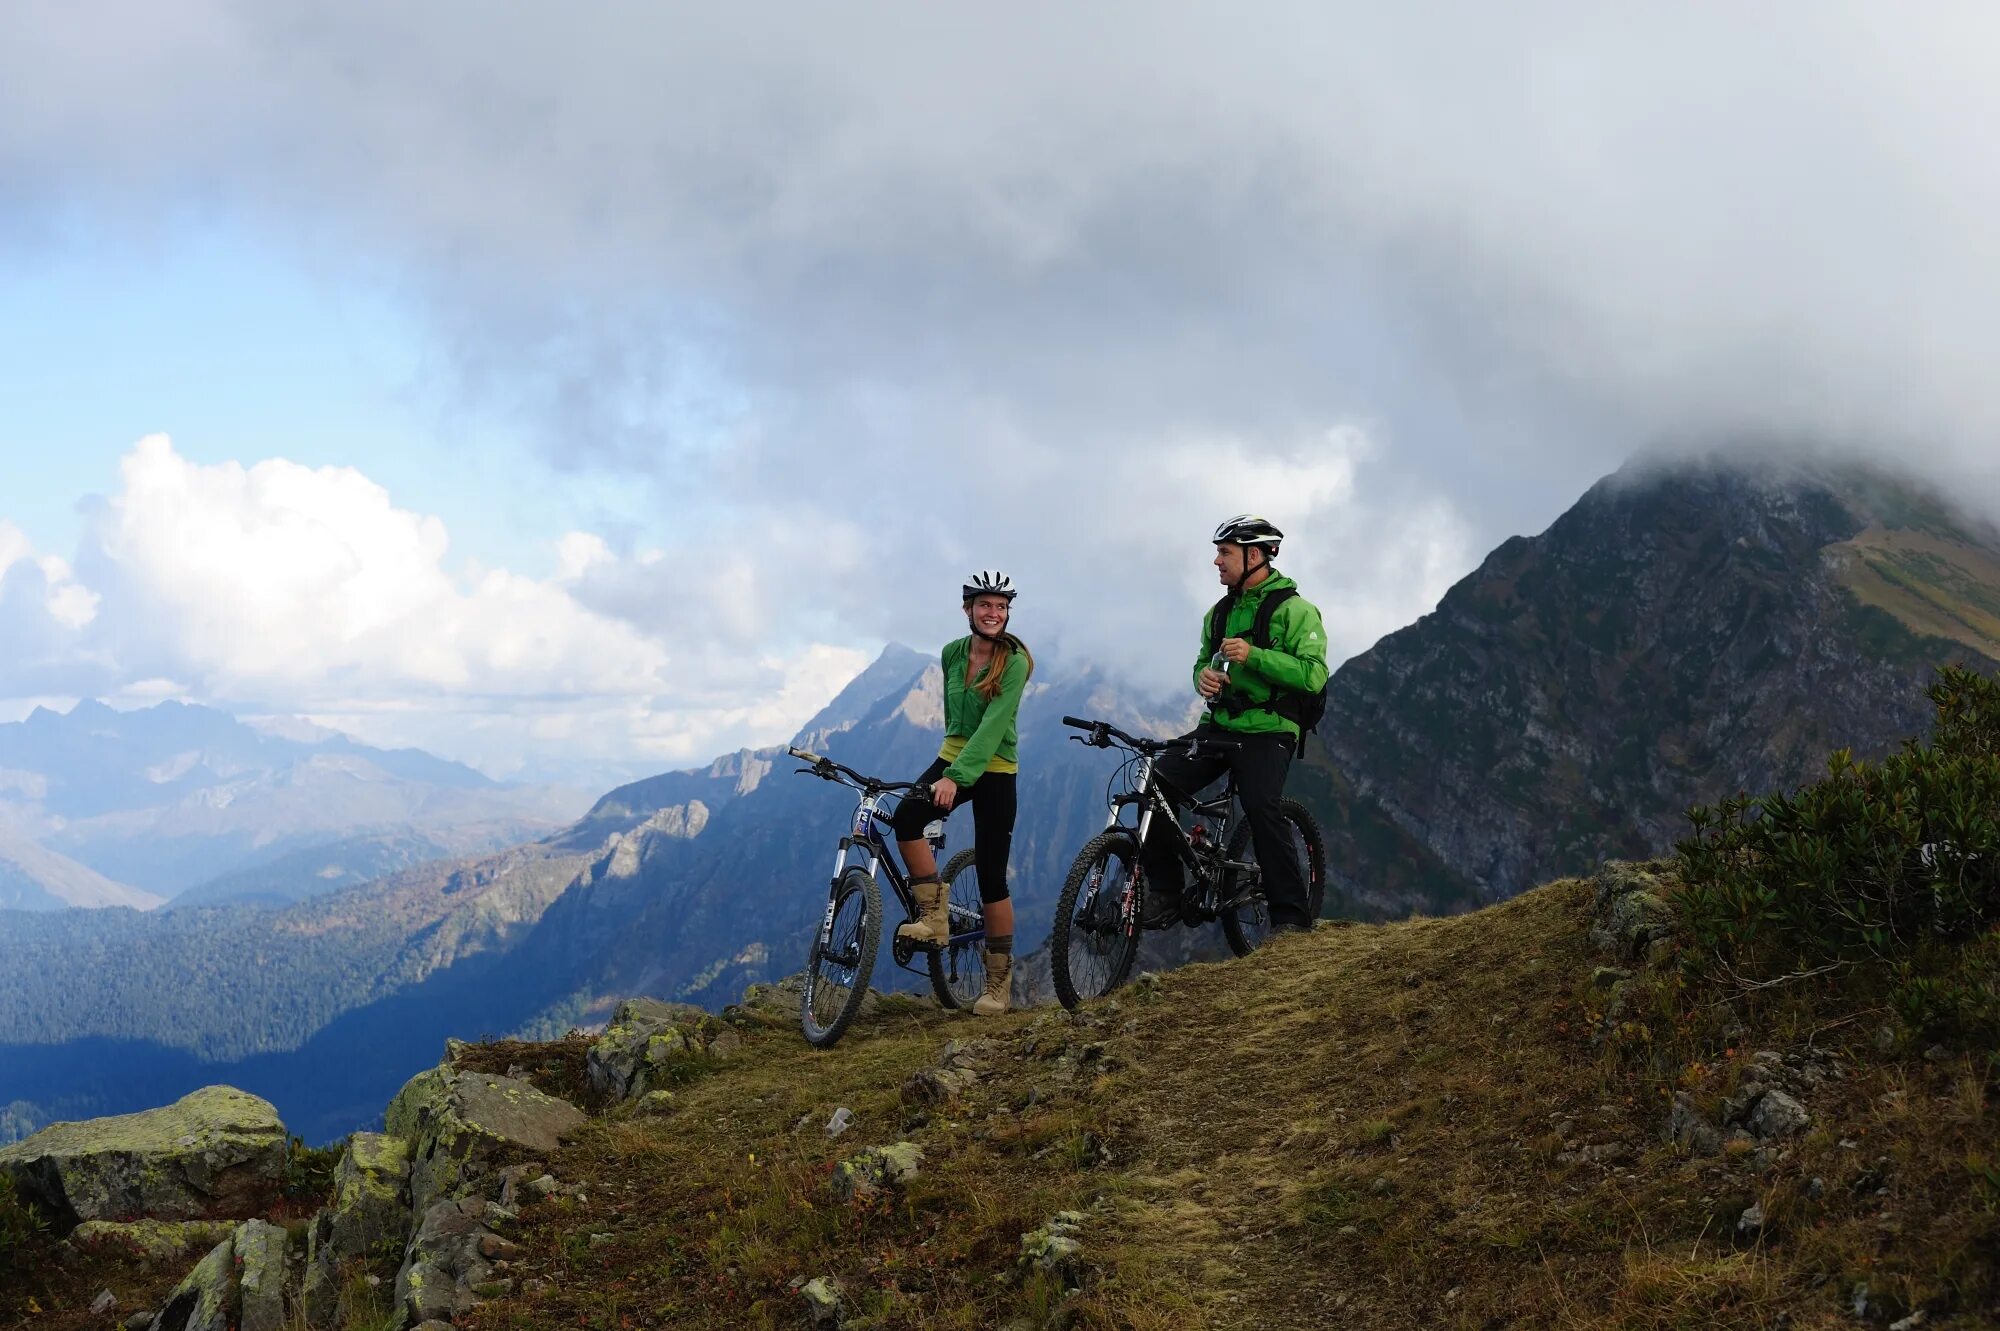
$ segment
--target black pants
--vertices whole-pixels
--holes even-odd
[[[1295,740],[1288,734],[1247,735],[1202,725],[1193,734],[1241,744],[1234,752],[1170,755],[1159,760],[1154,771],[1168,798],[1179,808],[1192,803],[1196,795],[1227,772],[1233,773],[1237,797],[1248,823],[1273,925],[1310,925],[1309,894],[1298,858],[1292,827],[1279,810]],[[1152,891],[1179,898],[1185,887],[1184,866],[1169,836],[1150,835],[1141,858]]]
[[[1012,834],[1017,812],[1017,774],[987,771],[971,786],[959,786],[953,810],[971,804],[974,816],[975,862],[982,901],[989,904],[1008,899],[1007,874]],[[904,798],[891,821],[899,843],[922,839],[924,826],[940,815],[936,805],[925,798]],[[927,786],[942,777],[948,764],[940,756],[915,780]]]

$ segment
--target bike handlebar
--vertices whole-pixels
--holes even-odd
[[[1090,732],[1089,738],[1079,738],[1079,742],[1096,747],[1108,747],[1113,739],[1140,753],[1155,754],[1176,750],[1194,751],[1198,749],[1207,749],[1222,752],[1234,751],[1241,748],[1240,742],[1191,736],[1165,740],[1147,739],[1130,735],[1108,722],[1063,716],[1062,725]]]
[[[825,779],[839,782],[842,775],[849,779],[841,784],[852,784],[866,791],[899,794],[920,791],[928,796],[930,787],[914,782],[891,782],[869,777],[831,759],[799,748],[788,746],[787,754],[811,765],[807,768],[799,770],[799,774],[811,774]]]

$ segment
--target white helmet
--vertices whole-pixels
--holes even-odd
[[[969,601],[981,595],[997,595],[1005,598],[1010,603],[1019,594],[1008,576],[1001,571],[979,571],[967,577],[962,589],[962,599]]]

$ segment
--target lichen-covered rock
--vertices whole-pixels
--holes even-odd
[[[234,1237],[216,1245],[169,1296],[152,1324],[153,1331],[230,1331],[235,1311],[236,1297]]]
[[[491,1172],[505,1152],[513,1150],[542,1156],[554,1151],[565,1137],[588,1122],[575,1105],[545,1094],[523,1080],[441,1066],[423,1071],[406,1083],[387,1109],[386,1124],[389,1134],[409,1142],[411,1213],[423,1214],[436,1199],[457,1195],[464,1187]]]
[[[401,1138],[377,1133],[358,1133],[351,1137],[335,1170],[330,1201],[314,1217],[308,1233],[307,1267],[302,1290],[307,1321],[315,1327],[330,1327],[336,1318],[341,1264],[357,1258],[374,1258],[386,1266],[403,1249],[409,1226],[408,1180],[410,1171],[408,1143]]]
[[[493,1281],[493,1268],[487,1250],[503,1251],[507,1243],[486,1227],[482,1220],[490,1208],[482,1198],[471,1197],[437,1201],[427,1208],[411,1242],[395,1288],[397,1302],[411,1323],[434,1318],[448,1320],[478,1304],[482,1297],[477,1288]]]
[[[955,1099],[971,1088],[981,1077],[984,1063],[995,1050],[994,1042],[984,1039],[969,1041],[953,1039],[946,1043],[933,1067],[917,1070],[903,1085],[904,1100],[914,1103],[944,1103]]]
[[[144,1219],[135,1221],[85,1221],[72,1230],[65,1241],[75,1251],[92,1256],[117,1257],[147,1265],[178,1263],[194,1251],[205,1251],[232,1234],[237,1226],[232,1221],[167,1221]]]
[[[50,1125],[22,1142],[0,1150],[0,1169],[12,1175],[18,1189],[67,1228],[85,1220],[245,1218],[261,1211],[274,1196],[283,1175],[287,1138],[284,1126],[270,1102],[228,1086],[211,1086],[191,1093],[171,1106],[139,1113]]]
[[[238,1300],[238,1331],[282,1331],[286,1320],[285,1301],[287,1235],[284,1229],[260,1219],[244,1222],[234,1236],[234,1264],[237,1270]]]
[[[1082,1244],[1079,1237],[1085,1217],[1075,1210],[1055,1213],[1044,1226],[1022,1235],[1019,1262],[1024,1269],[1032,1269],[1054,1276],[1070,1287],[1079,1286],[1082,1276]]]
[[[838,1328],[842,1319],[842,1301],[840,1284],[823,1277],[816,1277],[801,1287],[799,1293],[806,1303],[809,1322],[816,1328]]]
[[[1667,901],[1666,883],[1653,866],[1613,860],[1605,862],[1596,875],[1593,920],[1589,935],[1594,945],[1626,962],[1638,961],[1654,941],[1671,936],[1675,916]]]
[[[636,997],[619,1004],[610,1023],[587,1054],[587,1072],[593,1089],[612,1099],[634,1098],[663,1088],[675,1066],[693,1060],[723,1057],[741,1047],[743,1037],[719,1018],[692,1005]]]
[[[923,1157],[923,1148],[909,1141],[902,1141],[888,1146],[872,1148],[837,1165],[830,1182],[834,1196],[842,1201],[871,1196],[887,1186],[893,1186],[918,1175]]]

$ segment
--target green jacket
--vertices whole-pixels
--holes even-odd
[[[966,680],[972,637],[968,636],[946,644],[942,651],[943,688],[946,737],[961,737],[965,744],[943,774],[960,787],[972,787],[994,759],[1011,765],[1016,761],[1018,707],[1031,671],[1027,652],[1017,649],[1010,653],[998,694],[990,702]]]
[[[1230,666],[1230,681],[1220,698],[1238,698],[1251,705],[1240,711],[1220,711],[1210,707],[1203,719],[1218,728],[1243,733],[1286,733],[1298,738],[1298,724],[1258,704],[1268,702],[1280,689],[1306,693],[1321,691],[1327,682],[1326,641],[1320,611],[1301,596],[1295,596],[1277,607],[1270,624],[1270,647],[1252,646],[1246,662]],[[1294,581],[1274,571],[1259,584],[1235,599],[1226,616],[1224,636],[1249,638],[1258,607],[1265,596],[1280,589],[1297,587]],[[1197,681],[1219,645],[1208,640],[1209,616],[1205,613],[1202,620],[1201,648],[1191,676]]]

